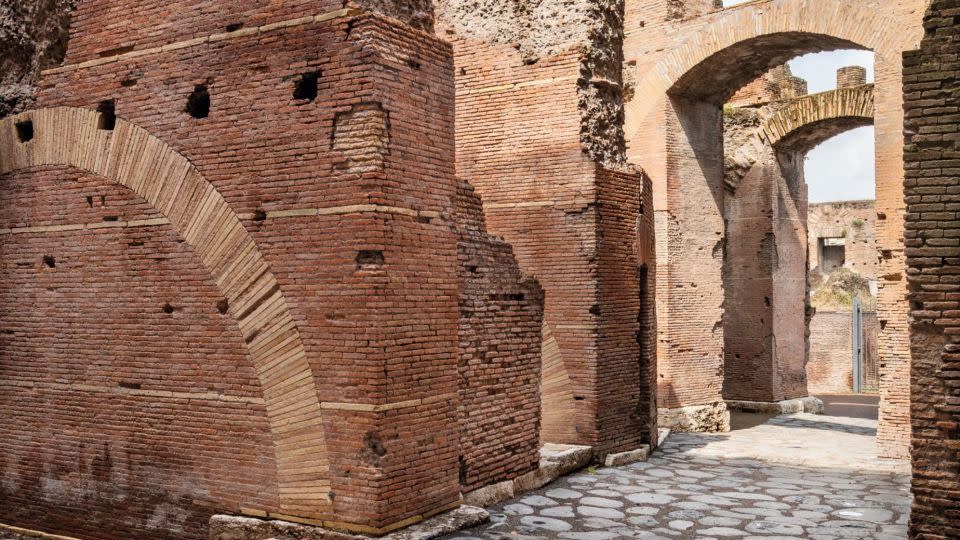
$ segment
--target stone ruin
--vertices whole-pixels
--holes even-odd
[[[916,464],[914,532],[932,538],[956,535],[957,470],[955,385],[950,384],[950,224],[949,138],[941,128],[954,78],[930,77],[947,69],[956,5],[934,0],[922,45],[925,0],[762,0],[727,9],[712,0],[479,0],[323,0],[199,2],[190,0],[45,0],[0,8],[0,116],[1,244],[0,405],[6,421],[0,429],[0,522],[4,530],[98,538],[270,538],[278,522],[303,538],[382,535],[446,514],[463,503],[534,487],[583,460],[618,462],[656,447],[660,423],[678,429],[725,430],[730,407],[779,406],[790,399],[812,408],[807,383],[806,199],[801,160],[813,145],[857,125],[876,125],[881,394],[880,446],[887,457],[906,457],[911,439]],[[876,52],[876,83],[868,86],[859,70],[843,70],[836,92],[812,95],[781,65],[798,54],[853,46]],[[907,83],[908,138],[904,182],[903,83]]]

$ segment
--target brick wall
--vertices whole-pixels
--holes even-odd
[[[903,73],[906,121],[905,162],[906,227],[905,246],[909,292],[911,365],[909,382],[911,403],[913,476],[913,505],[910,526],[911,538],[940,539],[960,537],[960,384],[960,285],[957,278],[960,253],[960,185],[957,172],[960,167],[957,140],[956,104],[960,96],[956,83],[958,72],[956,57],[960,36],[957,18],[960,13],[960,4],[955,0],[932,0],[924,18],[925,35],[919,50],[906,53],[903,60]]]
[[[201,539],[208,515],[220,509],[277,507],[277,471],[261,388],[236,322],[223,309],[225,299],[191,248],[183,243],[169,224],[149,224],[151,220],[165,221],[157,211],[132,192],[101,177],[70,168],[46,166],[3,176],[2,247],[0,297],[8,307],[0,321],[0,404],[5,420],[0,431],[0,467],[6,480],[0,488],[0,522],[90,538],[140,537]],[[96,228],[55,232],[20,232],[24,226],[47,227],[84,223]]]
[[[728,105],[739,107],[770,103],[770,102],[797,98],[807,94],[807,83],[804,79],[794,76],[788,64],[784,64],[770,70],[737,91],[728,101]]]
[[[12,438],[3,470],[24,470],[24,477],[4,493],[5,500],[29,501],[3,518],[82,537],[203,537],[202,517],[216,511],[278,516],[373,533],[458,503],[457,254],[453,223],[453,74],[450,48],[433,37],[374,16],[342,11],[323,13],[324,4],[263,4],[263,17],[251,13],[241,30],[213,37],[236,4],[212,5],[213,12],[158,2],[87,2],[79,6],[67,65],[44,75],[38,106],[95,109],[114,99],[118,130],[96,130],[93,117],[74,126],[72,109],[40,110],[14,120],[35,122],[34,139],[19,143],[12,121],[3,125],[2,166],[18,168],[4,185],[25,183],[27,174],[48,175],[47,185],[66,190],[77,174],[69,169],[27,170],[29,164],[78,160],[128,176],[93,179],[61,205],[45,194],[24,204],[24,267],[8,266],[5,295],[23,305],[23,315],[9,314],[2,325],[26,324],[64,309],[24,299],[78,293],[76,312],[64,314],[71,349],[59,349],[56,341],[31,345],[22,329],[4,336],[4,347],[19,351],[35,379],[33,413],[55,400],[59,408],[48,414],[63,440],[47,441],[38,433]],[[75,527],[81,509],[38,499],[36,485],[53,485],[62,478],[86,487],[107,477],[129,510],[87,515],[85,529]],[[159,203],[174,230],[136,225],[143,201],[107,189],[120,181],[155,206]],[[51,223],[83,224],[123,223],[122,234],[36,230]],[[118,314],[128,321],[130,337],[111,347],[96,341],[111,333]],[[205,119],[187,113],[188,96],[202,96],[204,87],[211,103]],[[3,416],[31,422],[26,408],[7,400]],[[258,261],[256,266],[214,266],[226,254]],[[61,355],[88,350],[70,361],[85,368],[60,375]],[[139,435],[145,417],[168,429]],[[308,7],[315,16],[264,27],[255,25],[304,15]],[[108,152],[125,152],[120,164],[97,160]],[[258,271],[248,283],[225,278],[242,272]],[[275,417],[300,414],[285,428]],[[206,349],[203,363],[184,351]],[[251,363],[261,386],[261,393],[250,380]],[[129,24],[129,13],[137,13],[143,24]],[[43,255],[53,256],[56,268],[48,267]],[[115,275],[109,296],[102,286]],[[94,436],[104,425],[110,437]],[[246,248],[230,250],[244,237]]]
[[[624,184],[622,177],[601,169],[584,151],[579,86],[581,59],[576,51],[553,54],[528,63],[514,47],[472,39],[454,39],[457,84],[457,175],[472,183],[481,197],[490,232],[504,237],[513,247],[522,270],[540,281],[545,291],[541,441],[595,445],[598,453],[629,449],[651,438],[652,422],[639,418],[637,410],[650,396],[638,391],[642,369],[637,336],[640,307],[637,260],[615,261],[602,256],[608,245],[618,253],[638,242],[636,225],[641,179],[632,172],[633,183]],[[603,237],[599,230],[608,224],[631,229],[615,229],[616,236]]]
[[[879,257],[876,242],[875,228],[877,215],[874,201],[846,201],[810,204],[809,219],[809,264],[811,271],[820,267],[819,242],[821,238],[844,238],[845,267],[869,279],[877,279]]]
[[[459,334],[460,346],[460,480],[464,492],[519,476],[536,468],[539,461],[541,346],[541,329],[543,314],[543,291],[535,281],[521,273],[508,243],[487,233],[480,199],[470,185],[460,181],[457,200],[459,300],[460,310]]]
[[[848,312],[817,311],[810,321],[810,360],[806,367],[809,391],[812,395],[821,394],[849,393],[853,391],[852,338],[852,314]],[[863,313],[862,323],[864,336],[863,377],[864,389],[875,390],[878,384],[877,345],[878,321],[875,313]]]

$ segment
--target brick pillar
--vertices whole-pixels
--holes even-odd
[[[837,88],[847,88],[865,85],[867,82],[867,73],[866,68],[859,66],[848,66],[837,69]]]
[[[903,70],[906,123],[905,160],[906,178],[904,183],[907,207],[905,237],[910,316],[910,347],[912,362],[909,381],[912,426],[913,502],[910,524],[910,538],[960,538],[960,279],[960,189],[958,139],[960,128],[953,114],[960,95],[956,82],[960,76],[956,56],[960,41],[960,27],[957,23],[958,4],[957,0],[934,0],[925,14],[926,35],[919,50],[904,54]]]
[[[682,418],[660,418],[667,425],[700,431],[723,431],[727,429],[729,416],[722,401],[724,332],[722,319],[724,306],[722,270],[725,237],[724,230],[724,165],[721,108],[715,105],[681,98],[670,98],[666,105],[666,169],[663,183],[655,185],[655,205],[657,213],[657,289],[659,346],[658,351],[659,382],[658,397],[661,409],[687,409],[677,412]]]

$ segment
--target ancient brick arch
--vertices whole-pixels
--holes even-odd
[[[696,6],[681,19],[663,11],[661,3],[649,2],[628,8],[624,49],[628,103],[625,108],[628,160],[642,166],[653,179],[658,244],[658,367],[661,389],[660,408],[680,411],[685,418],[706,418],[695,422],[707,429],[722,429],[727,400],[777,401],[806,395],[802,366],[804,339],[776,340],[776,358],[791,358],[788,378],[774,369],[756,382],[774,390],[747,397],[725,397],[719,389],[724,378],[724,355],[732,350],[723,318],[730,299],[724,297],[724,256],[735,241],[744,252],[770,254],[768,258],[752,256],[749,260],[791,261],[803,259],[801,243],[782,246],[775,241],[756,246],[728,230],[727,219],[743,218],[745,209],[731,211],[730,185],[726,185],[722,106],[739,89],[771,68],[801,54],[843,48],[872,49],[876,63],[877,193],[885,277],[877,307],[885,324],[879,342],[885,369],[881,383],[881,445],[886,456],[905,456],[906,427],[904,375],[910,360],[902,345],[906,330],[902,298],[902,173],[900,139],[902,131],[900,55],[919,40],[917,20],[922,0],[881,3],[864,0],[761,0],[714,11]],[[784,238],[801,237],[803,195],[799,153],[791,152],[785,164],[790,173],[778,186],[792,203],[783,220],[763,225]],[[790,283],[790,315],[770,313],[760,294],[754,310],[738,309],[767,324],[773,319],[782,330],[785,321],[803,319],[800,298],[802,278],[785,278],[779,274],[765,276],[766,283]],[[754,182],[760,192],[764,182]]]
[[[787,148],[805,152],[825,141],[848,130],[872,124],[874,115],[874,85],[865,85],[860,87],[840,89],[811,95],[792,101],[765,121],[759,133],[759,137],[771,146]]]
[[[864,85],[858,87],[838,89],[802,97],[791,101],[764,120],[757,133],[741,146],[725,150],[733,157],[726,170],[725,181],[731,192],[735,192],[741,179],[749,171],[764,152],[764,146],[804,153],[835,136],[850,130],[874,124],[874,85]]]
[[[101,114],[86,109],[59,107],[34,111],[0,121],[0,174],[38,166],[67,166],[94,173],[131,189],[168,218],[172,227],[193,249],[229,303],[229,309],[243,336],[260,383],[275,447],[281,511],[296,516],[319,516],[329,510],[329,471],[319,397],[298,330],[273,273],[255,243],[225,200],[188,160],[163,141],[129,122],[118,119],[113,130],[100,129]]]
[[[771,68],[799,55],[811,52],[843,48],[871,49],[878,54],[907,49],[914,41],[913,36],[895,32],[899,25],[896,20],[859,0],[840,2],[833,0],[769,0],[744,4],[683,22],[671,34],[664,52],[653,65],[640,66],[633,99],[626,106],[628,140],[638,137],[639,122],[654,109],[662,96],[669,94],[720,104],[724,103],[735,91]],[[632,52],[627,49],[628,60]]]

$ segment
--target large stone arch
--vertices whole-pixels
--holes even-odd
[[[725,181],[730,192],[735,192],[741,179],[754,165],[766,146],[779,150],[797,151],[804,154],[818,145],[843,132],[874,124],[874,85],[864,85],[857,87],[839,89],[806,96],[791,101],[765,119],[755,134],[739,147],[729,150],[730,159],[725,172]]]
[[[297,326],[270,267],[233,210],[218,192],[187,159],[168,144],[139,127],[118,118],[113,130],[100,129],[101,114],[85,109],[60,107],[32,111],[0,121],[0,175],[35,166],[68,166],[96,174],[131,189],[169,219],[172,228],[192,247],[229,304],[229,311],[241,331],[261,385],[274,444],[281,512],[292,516],[318,517],[330,511],[329,468],[318,393]]]
[[[728,8],[710,15],[693,19],[681,25],[673,34],[677,36],[649,69],[639,75],[632,100],[626,106],[627,140],[638,140],[641,123],[657,106],[665,95],[676,95],[721,105],[738,89],[771,68],[801,54],[843,48],[869,49],[878,54],[891,54],[908,48],[913,37],[897,32],[898,22],[859,1],[813,0],[766,0]]]

